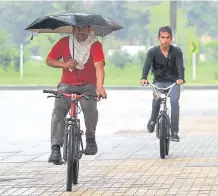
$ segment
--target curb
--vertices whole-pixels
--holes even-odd
[[[56,89],[56,86],[38,85],[19,86],[9,85],[3,85],[5,86],[0,86],[0,90],[35,90],[52,89],[50,90]],[[218,90],[218,85],[184,85],[183,87],[182,85],[182,90]],[[138,90],[151,89],[151,87],[133,86],[106,86],[104,87],[108,90]]]

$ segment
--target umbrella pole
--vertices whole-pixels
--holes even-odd
[[[74,60],[74,53],[75,47],[74,43],[75,39],[74,28],[72,26],[73,39],[73,57],[72,57]],[[78,70],[79,69],[75,68],[76,74],[78,77]]]
[[[103,30],[102,41],[102,49],[103,47],[103,42],[104,36],[104,32]]]
[[[72,57],[74,60],[74,42],[75,38],[74,29],[72,25],[73,40],[73,57]]]

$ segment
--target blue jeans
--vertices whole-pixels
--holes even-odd
[[[171,113],[171,132],[179,132],[179,118],[180,108],[179,104],[180,92],[180,85],[175,85],[172,89],[170,95]],[[157,117],[160,109],[160,100],[155,96],[155,92],[154,95],[152,103],[152,109],[151,120],[156,122]],[[167,87],[173,83],[171,82],[156,82],[153,84],[160,88],[164,88]],[[156,90],[158,91],[157,88]]]

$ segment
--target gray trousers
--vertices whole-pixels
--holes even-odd
[[[65,119],[70,109],[70,100],[64,97],[60,98],[56,98],[54,103],[54,107],[52,115],[51,126],[51,145],[58,145],[63,146],[64,133],[65,127]],[[97,102],[98,101],[81,99],[80,104],[82,111],[84,115],[84,119],[86,128],[86,133],[85,131],[86,138],[95,138],[95,132],[97,124],[98,118]],[[58,87],[58,91],[64,92],[67,93],[75,93],[91,95],[96,95],[96,88],[95,86],[91,84],[87,84],[80,86],[73,86],[65,84],[59,84]]]
[[[171,132],[173,132],[173,131],[178,133],[179,131],[179,122],[180,108],[179,104],[180,92],[180,85],[175,85],[172,89],[170,95],[171,113]],[[154,92],[154,96],[152,104],[152,110],[151,119],[152,121],[156,121],[160,108],[160,100],[156,98],[155,93]],[[173,83],[170,82],[155,82],[154,84],[158,87],[163,88],[167,87]],[[157,88],[156,90],[158,91]]]

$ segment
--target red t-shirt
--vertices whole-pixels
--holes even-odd
[[[81,70],[76,69],[71,72],[69,69],[63,69],[62,74],[61,81],[59,82],[72,85],[81,85],[89,83],[91,83],[96,86],[96,70],[94,66],[94,63],[100,61],[104,62],[104,55],[102,47],[102,45],[98,40],[91,45],[90,51],[90,55],[88,60],[84,66],[85,66],[85,68]],[[47,59],[54,59],[58,60],[62,58],[63,58],[63,61],[66,61],[71,57],[69,47],[69,36],[61,39],[55,44],[51,51],[48,55]]]

